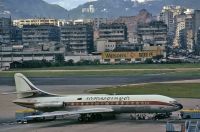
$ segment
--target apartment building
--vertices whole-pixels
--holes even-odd
[[[65,45],[66,49],[66,52],[70,54],[79,55],[85,55],[91,53],[93,50],[93,28],[91,24],[67,24],[61,27],[61,43]]]
[[[138,25],[138,31],[137,29],[139,43],[145,46],[145,47],[150,46],[160,46],[165,47],[167,43],[167,25],[160,21],[153,21],[151,22],[146,24],[142,24]]]
[[[106,39],[111,42],[118,42],[127,41],[128,37],[127,39],[127,26],[123,23],[103,23],[99,25],[99,38],[102,39]]]
[[[32,46],[30,45],[36,46],[42,43],[56,42],[60,42],[60,31],[59,27],[51,25],[24,25],[22,31],[22,41],[24,45],[27,45]]]

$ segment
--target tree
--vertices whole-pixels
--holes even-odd
[[[63,64],[65,60],[64,55],[62,54],[56,54],[55,57],[55,62],[58,63]]]
[[[161,55],[157,55],[152,58],[155,60],[159,60],[163,58],[165,56]]]
[[[64,64],[68,66],[73,66],[74,64],[74,60],[71,59],[69,60]]]
[[[152,59],[148,58],[145,60],[146,65],[147,64],[152,64],[153,63]]]

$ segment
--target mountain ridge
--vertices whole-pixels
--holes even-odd
[[[5,6],[5,10],[7,10],[11,12],[12,18],[16,19],[25,18],[38,18],[43,17],[47,18],[68,19],[74,19],[95,18],[115,18],[121,16],[132,16],[137,15],[140,10],[145,9],[154,15],[158,15],[164,5],[179,5],[184,6],[188,8],[200,9],[200,0],[156,0],[143,2],[139,2],[131,0],[99,0],[85,3],[69,11],[57,5],[49,4],[46,2],[42,0],[3,0],[3,5]],[[95,9],[95,13],[82,13],[82,8],[87,8],[91,5],[93,5]]]
[[[65,9],[57,5],[49,4],[46,2],[42,0],[3,0],[2,3],[5,9],[11,13],[12,18],[16,19],[25,18],[43,17],[50,18],[67,18],[68,16],[68,11]]]
[[[144,2],[140,2],[129,0],[97,0],[99,1],[95,1],[81,5],[74,9],[69,11],[70,16],[74,17],[75,18],[81,17],[81,18],[100,17],[111,17],[128,16],[132,16],[137,15],[137,14],[140,10],[145,9],[151,13],[155,15],[158,15],[162,9],[163,6],[168,5],[179,5],[188,8],[200,9],[200,1],[196,0],[153,0]],[[81,9],[89,7],[89,5],[94,5],[96,11],[94,14],[88,13],[82,13],[80,16]],[[104,9],[106,9],[105,12],[104,11],[103,13]],[[79,11],[79,15],[78,13]]]

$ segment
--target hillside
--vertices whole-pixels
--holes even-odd
[[[154,15],[158,15],[164,5],[179,5],[184,6],[189,8],[200,9],[200,0],[157,0],[145,2],[142,2],[142,3],[130,0],[99,0],[91,2],[89,2],[79,6],[76,8],[69,11],[57,5],[48,4],[42,0],[3,0],[3,4],[6,10],[7,10],[11,12],[13,18],[32,18],[37,17],[58,18],[68,18],[73,19],[88,18],[101,17],[112,18],[122,16],[132,16],[138,14],[138,13],[141,9],[145,9],[147,10]],[[95,11],[95,13],[82,13],[82,9],[87,7],[88,9],[89,5],[94,5]]]
[[[6,10],[12,13],[11,14],[12,18],[30,18],[39,17],[56,18],[67,18],[68,14],[67,10],[57,5],[55,5],[49,4],[41,0],[3,0],[2,3],[4,6],[5,10]]]
[[[155,15],[159,14],[161,10],[164,5],[179,5],[184,6],[188,8],[200,9],[200,0],[157,0],[139,3],[139,2],[128,0],[97,0],[99,1],[89,2],[91,3],[86,3],[68,12],[70,13],[71,18],[82,18],[101,17],[107,17],[107,18],[123,16],[132,16],[137,14],[141,9],[145,9]],[[94,5],[95,11],[96,12],[92,14],[90,13],[82,13],[82,8],[86,8],[90,6],[88,5]]]

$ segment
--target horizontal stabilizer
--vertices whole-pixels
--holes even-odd
[[[14,92],[10,92],[2,93],[2,95],[6,95],[15,94],[19,94],[32,93],[37,93],[39,91],[37,90],[29,90],[31,91],[26,91]]]

